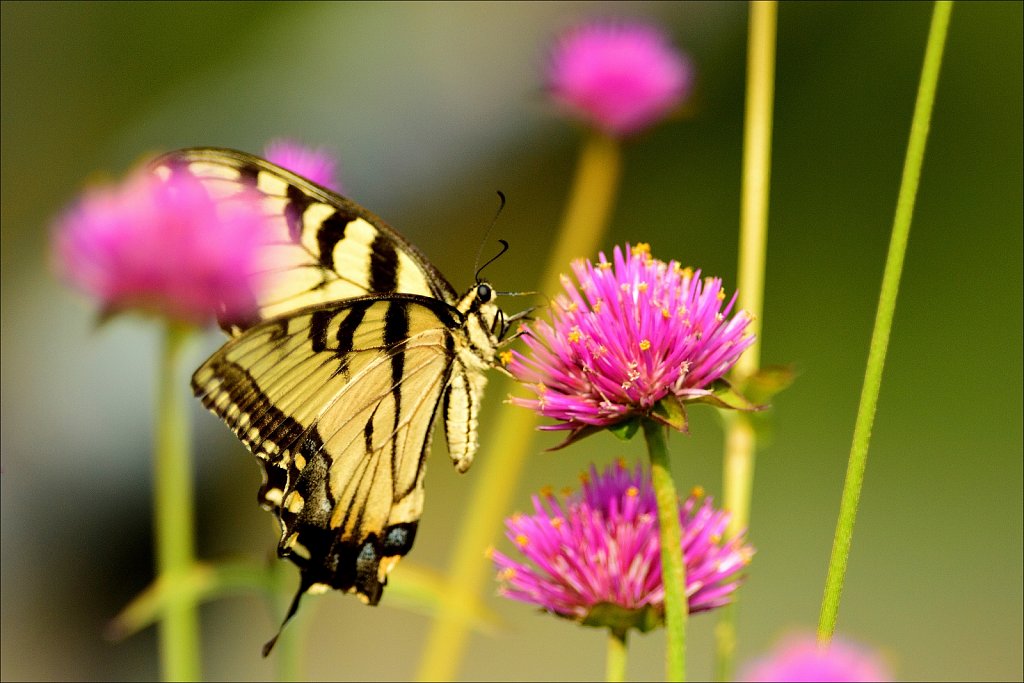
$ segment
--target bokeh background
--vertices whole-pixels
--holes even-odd
[[[473,258],[501,188],[510,199],[498,227],[513,249],[487,272],[502,289],[531,289],[560,218],[582,135],[548,106],[539,85],[544,52],[557,30],[590,16],[631,16],[662,23],[698,66],[698,84],[687,113],[627,145],[622,188],[606,245],[649,240],[660,258],[676,258],[735,283],[747,7],[740,3],[519,4],[2,3],[2,25],[2,679],[137,680],[157,677],[154,630],[112,644],[101,635],[110,618],[152,579],[150,449],[157,327],[128,317],[96,328],[92,303],[56,282],[46,256],[51,222],[88,181],[121,174],[145,155],[182,146],[217,145],[259,152],[272,137],[287,136],[336,152],[347,193],[387,219],[430,255],[459,290],[471,282]],[[1022,679],[1022,4],[964,3],[954,10],[839,623],[840,633],[881,649],[902,679]],[[742,599],[739,660],[749,660],[792,630],[812,629],[816,621],[931,8],[929,3],[795,3],[780,7],[764,349],[765,363],[795,363],[799,381],[774,401],[774,442],[759,456],[750,537],[758,549]],[[398,679],[413,676],[430,619],[392,604],[373,609],[334,593],[307,602],[306,674],[322,679]],[[259,468],[223,426],[193,405],[200,556],[267,558],[277,541],[273,521],[254,504]],[[502,620],[497,633],[473,635],[461,676],[466,679],[602,677],[604,636],[489,595],[485,602]],[[210,679],[264,679],[275,672],[258,650],[277,624],[262,598],[242,596],[203,607],[205,668]],[[415,550],[403,563],[444,572],[474,477],[454,474],[440,445],[429,468],[427,504]],[[540,485],[569,486],[590,461],[643,457],[642,445],[600,436],[557,454],[541,452],[556,439],[543,435],[514,496],[519,510]],[[720,494],[721,432],[715,412],[697,408],[689,437],[672,438],[678,483]],[[634,638],[629,676],[660,679],[663,669],[662,634]],[[691,676],[710,677],[713,616],[691,621]],[[503,456],[486,435],[510,408],[492,391],[482,427],[483,459]],[[189,371],[221,341],[213,331],[190,349]]]

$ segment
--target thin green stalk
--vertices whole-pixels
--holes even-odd
[[[611,683],[620,683],[626,680],[627,648],[628,631],[618,631],[610,629],[608,639],[608,647],[606,661],[606,682]]]
[[[157,571],[159,577],[174,586],[183,583],[194,562],[193,519],[193,489],[189,447],[190,433],[186,411],[187,406],[185,393],[178,380],[176,369],[189,333],[188,329],[174,324],[167,324],[159,366],[157,410],[155,418],[155,452],[154,492]],[[191,681],[200,679],[199,646],[199,621],[196,603],[190,592],[175,590],[159,624],[159,638],[162,678],[167,681]]]
[[[837,526],[829,566],[818,628],[819,643],[828,643],[834,633],[866,464],[867,455],[899,285],[907,244],[945,42],[953,3],[941,0],[935,4],[911,127],[910,135],[882,284],[850,454]]]
[[[666,681],[685,681],[686,624],[688,615],[688,602],[686,591],[685,563],[682,550],[682,535],[679,517],[679,504],[675,486],[671,473],[664,426],[649,420],[643,420],[643,427],[652,469],[652,483],[655,493],[658,512],[662,573],[665,592],[666,658]]]
[[[738,273],[739,307],[751,313],[750,331],[757,336],[754,344],[740,357],[733,371],[733,379],[739,385],[759,371],[771,158],[771,139],[774,91],[777,3],[758,1],[750,4],[741,212],[740,248]],[[723,469],[724,505],[731,515],[727,534],[733,537],[748,528],[757,443],[756,434],[748,417],[743,414],[731,414],[727,420]],[[736,642],[736,624],[738,608],[735,601],[722,611],[715,629],[716,647],[716,681],[732,680]]]
[[[503,410],[503,417],[491,433],[483,435],[483,452],[477,466],[476,481],[458,534],[448,579],[451,598],[437,614],[427,638],[417,676],[422,681],[452,680],[457,672],[466,646],[469,622],[459,614],[465,609],[460,595],[480,595],[490,577],[484,550],[499,537],[503,516],[508,512],[524,462],[531,451],[537,419],[533,412],[523,409]],[[559,287],[559,278],[573,257],[588,256],[597,250],[606,231],[617,191],[621,170],[621,151],[617,141],[593,132],[583,147],[562,225],[543,274],[539,291],[548,295]],[[507,378],[491,391],[492,395],[507,395],[514,385]]]

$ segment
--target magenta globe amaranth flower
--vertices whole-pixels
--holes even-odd
[[[736,296],[727,299],[719,278],[701,278],[700,272],[651,257],[649,245],[628,246],[614,249],[611,263],[601,254],[597,264],[579,260],[572,265],[579,287],[563,276],[564,293],[553,300],[549,321],[541,320],[523,328],[522,337],[529,353],[512,352],[507,369],[537,396],[533,398],[512,397],[511,403],[533,409],[557,422],[541,429],[571,430],[570,441],[602,428],[613,427],[637,417],[654,419],[679,429],[686,429],[684,403],[704,400],[725,407],[744,407],[716,395],[717,384],[755,338],[746,332],[750,317],[743,310],[730,317]]]
[[[287,139],[278,139],[267,144],[264,153],[267,160],[296,174],[336,192],[341,193],[342,189],[335,177],[337,165],[336,159],[328,152],[319,148],[314,149],[306,147]]]
[[[893,680],[892,674],[880,657],[863,647],[838,639],[833,639],[829,645],[821,647],[813,635],[790,636],[781,642],[770,654],[748,665],[739,680],[753,682],[768,682],[772,681],[787,682],[880,682]]]
[[[162,178],[147,170],[136,172],[120,184],[97,187],[86,192],[80,201],[57,221],[53,248],[57,268],[72,285],[100,300],[105,316],[133,308],[187,323],[202,324],[217,316],[224,320],[243,319],[255,310],[254,288],[260,287],[253,274],[260,270],[259,250],[268,240],[266,219],[258,201],[243,196],[229,202],[215,202],[197,179],[183,172]]]
[[[534,514],[518,514],[506,520],[507,536],[524,559],[520,562],[496,550],[491,553],[504,596],[535,605],[554,614],[594,626],[605,626],[621,632],[633,628],[646,631],[662,623],[664,596],[656,503],[649,473],[639,465],[631,471],[620,461],[600,473],[593,466],[583,480],[582,490],[560,499],[549,492],[533,497]],[[682,530],[682,552],[686,567],[686,591],[690,613],[709,610],[728,603],[740,580],[739,573],[749,562],[754,551],[739,538],[723,539],[730,515],[714,508],[709,497],[700,502],[700,492],[696,492],[678,507]]]
[[[575,27],[562,34],[550,54],[547,71],[547,86],[551,97],[574,115],[617,137],[635,133],[655,123],[679,106],[689,92],[692,81],[692,68],[686,57],[673,47],[664,32],[654,26],[633,22],[592,22]]]

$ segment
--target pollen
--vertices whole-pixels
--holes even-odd
[[[690,494],[691,496],[697,498],[703,497],[705,495],[705,491],[703,487],[699,485],[696,485],[691,489]]]
[[[568,340],[573,343],[579,342],[582,336],[578,326],[572,329],[568,336]]]
[[[517,546],[523,547],[528,546],[529,540],[527,536],[523,534],[518,534],[515,538],[515,542]]]
[[[492,546],[488,546],[484,552],[484,557],[489,560],[493,559],[494,554],[496,549]]]
[[[509,351],[503,351],[499,353],[499,360],[502,366],[507,366],[511,361],[514,355]]]
[[[647,339],[644,339],[639,342],[639,348],[643,351],[649,350],[651,346],[651,342]]]
[[[636,288],[638,292],[643,293],[647,291],[648,289],[648,283],[644,282],[642,282],[638,284]]]
[[[563,518],[559,517],[552,517],[548,520],[553,529],[560,529],[564,522]]]
[[[632,248],[632,253],[634,257],[650,256],[651,250],[649,243],[641,242]]]
[[[693,269],[690,267],[681,268],[678,272],[685,279],[690,279],[693,277],[694,273]]]
[[[552,497],[554,491],[552,485],[543,485],[540,490],[540,496],[547,498]]]
[[[603,271],[606,271],[611,269],[612,268],[612,264],[611,263],[606,261],[603,261],[598,264],[599,269]]]
[[[716,296],[716,297],[718,301],[722,301],[724,300],[726,295],[724,290],[719,290]]]
[[[626,491],[626,495],[631,498],[636,498],[639,494],[639,489],[635,486],[629,486]]]
[[[671,318],[671,311],[667,308],[663,307],[661,310],[662,318],[667,319]]]
[[[577,301],[571,301],[568,306],[564,307],[567,312],[575,312],[579,309]]]
[[[596,301],[595,301],[592,307],[594,313],[600,313],[603,304],[603,300],[598,300]]]
[[[507,567],[499,573],[499,579],[505,581],[510,581],[516,577],[516,573],[515,569],[511,567]]]

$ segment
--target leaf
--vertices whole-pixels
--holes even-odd
[[[608,428],[589,425],[573,429],[563,441],[556,445],[545,450],[549,452],[560,450],[576,442]]]
[[[656,403],[651,412],[651,416],[659,422],[682,432],[688,432],[687,415],[683,401],[674,395],[669,394]]]
[[[630,440],[638,431],[641,423],[639,418],[634,416],[606,428],[620,440],[626,441]]]
[[[775,365],[764,367],[746,379],[743,388],[743,392],[752,402],[761,404],[769,402],[774,396],[792,385],[796,377],[796,368],[792,365]]]
[[[663,622],[663,616],[660,611],[650,606],[637,609],[627,609],[613,603],[598,603],[592,607],[581,623],[586,626],[610,628],[613,632],[625,634],[630,628],[634,628],[643,633],[650,631],[660,626]]]
[[[737,390],[725,379],[720,379],[712,383],[710,391],[685,398],[684,403],[705,403],[719,408],[752,412],[764,410],[769,406],[753,403]]]

